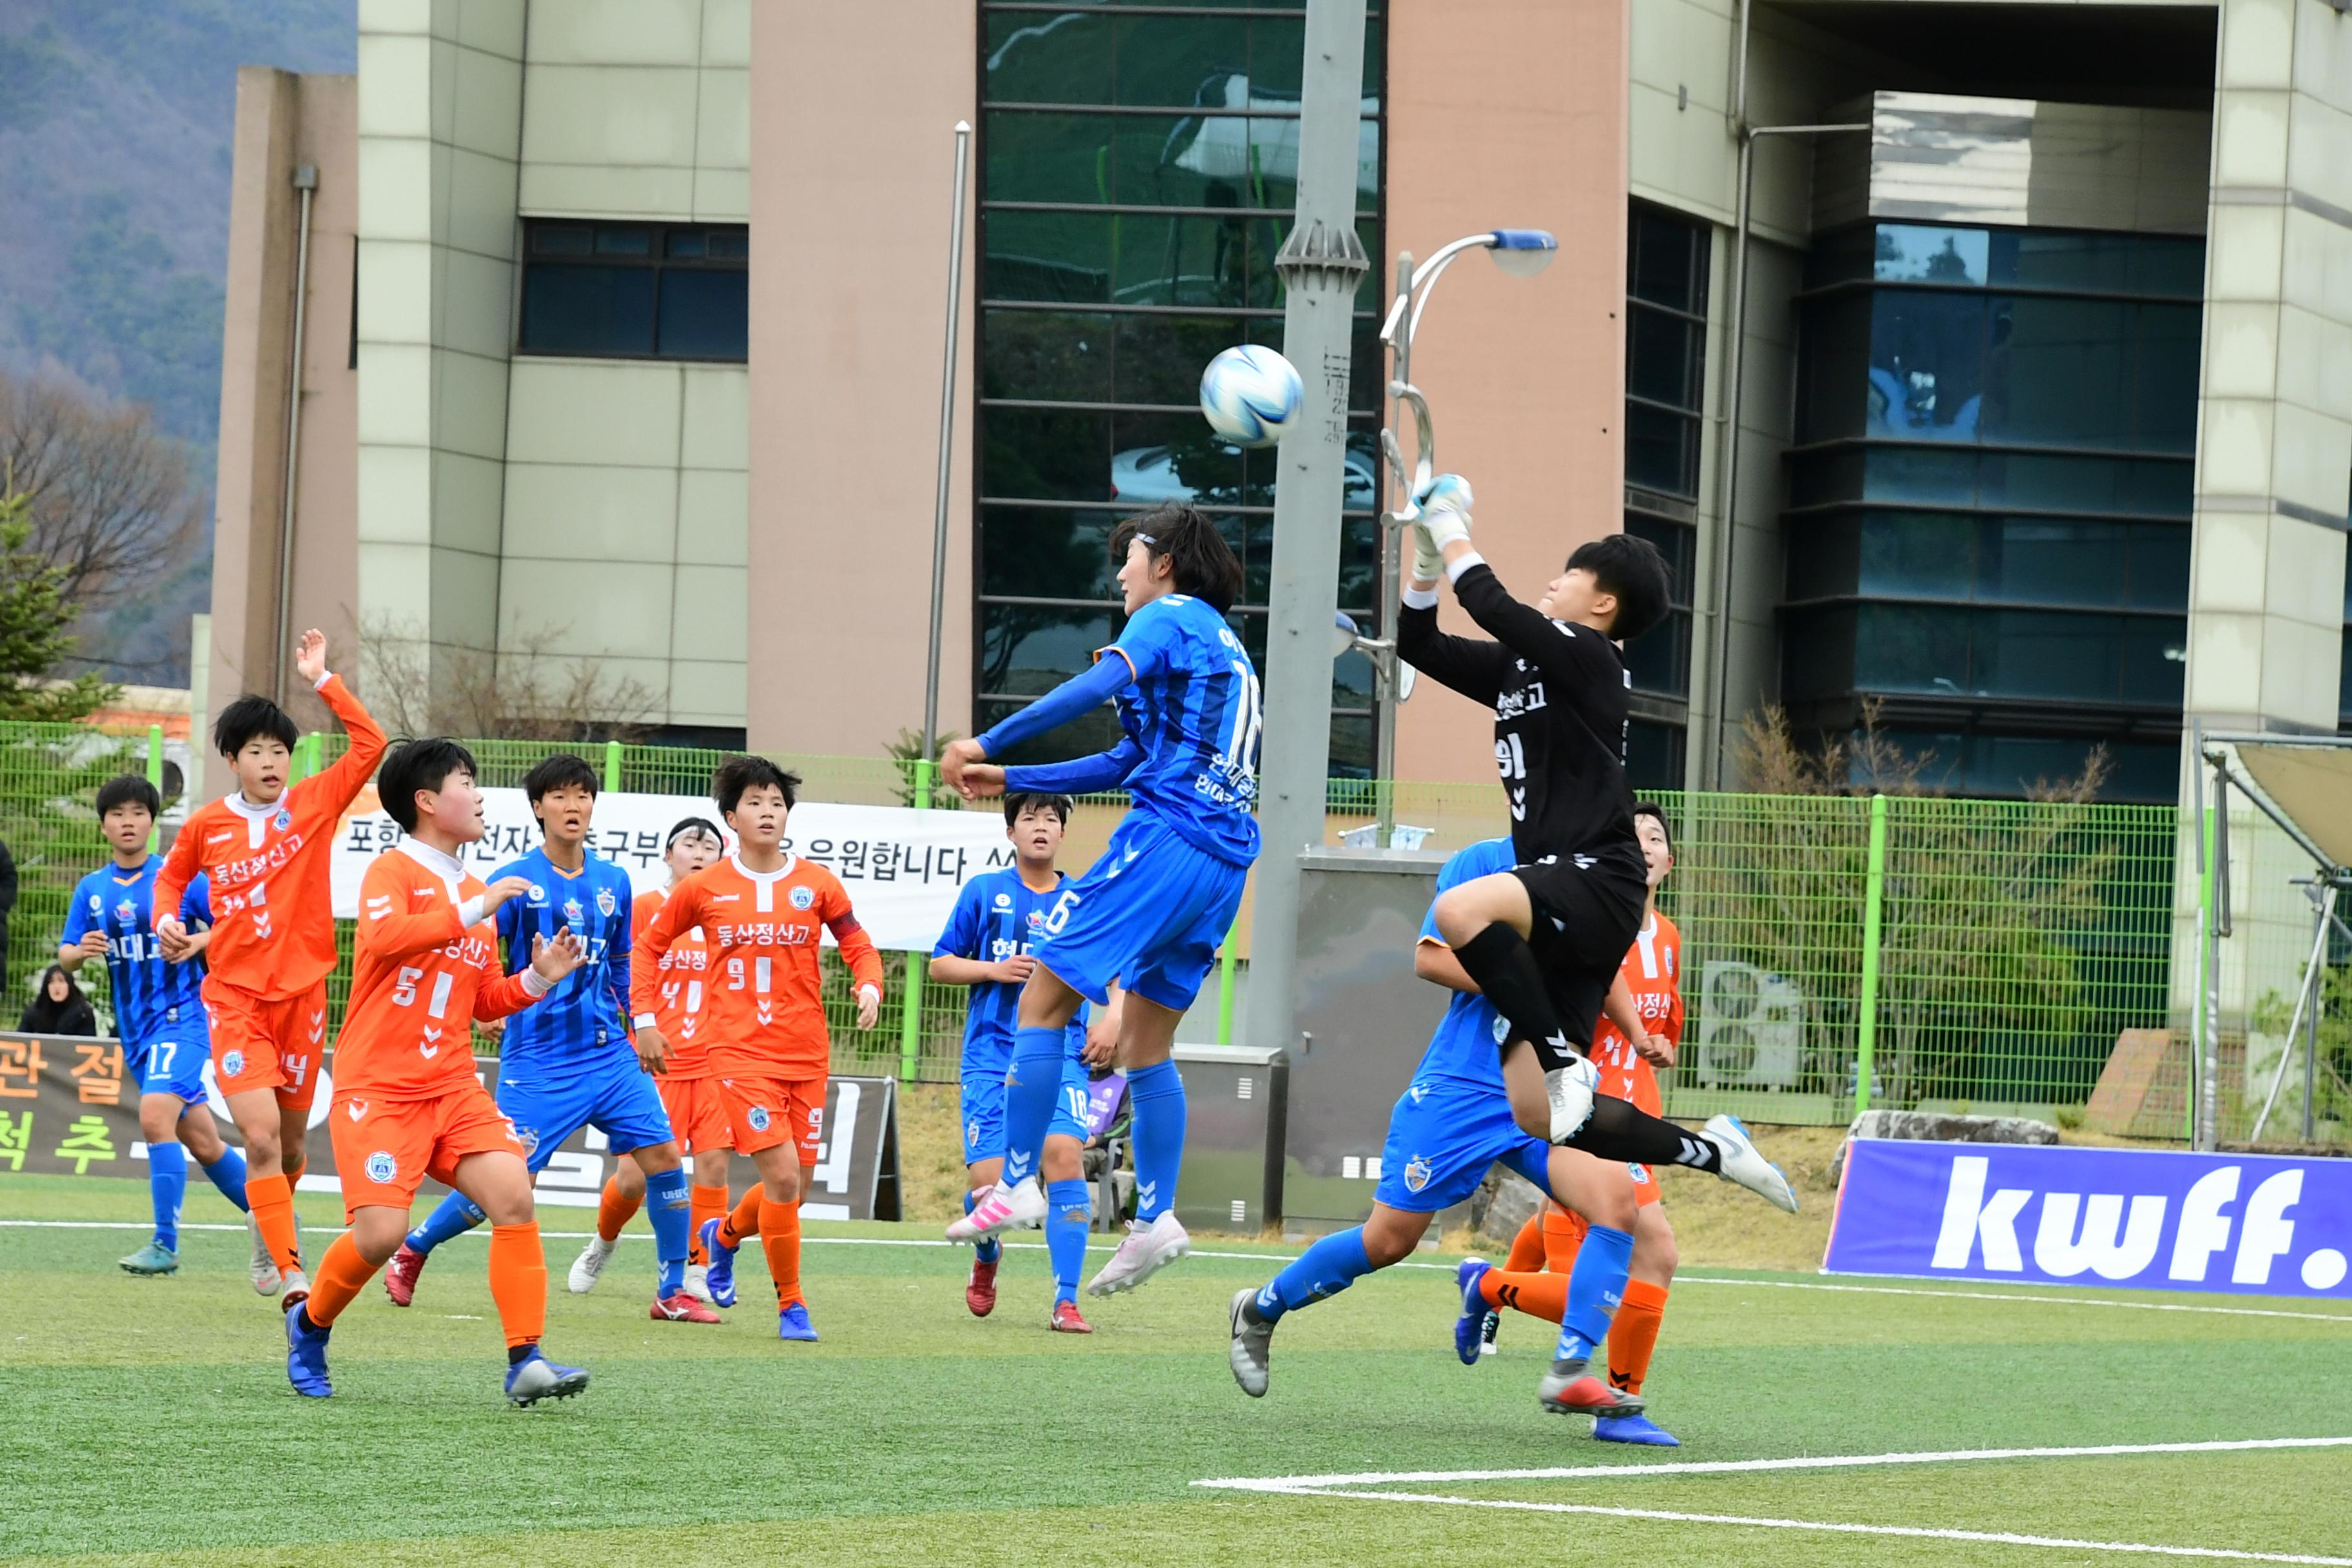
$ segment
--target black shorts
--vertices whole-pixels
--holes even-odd
[[[1528,890],[1533,909],[1529,945],[1543,973],[1559,1022],[1570,1041],[1589,1054],[1606,995],[1640,930],[1646,907],[1646,868],[1638,846],[1628,844],[1589,853],[1553,857],[1512,870]]]

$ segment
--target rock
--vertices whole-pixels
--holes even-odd
[[[1507,1248],[1528,1220],[1539,1213],[1546,1200],[1544,1194],[1520,1176],[1497,1165],[1474,1200],[1473,1228],[1500,1248]]]
[[[2060,1141],[2057,1128],[2025,1118],[1874,1110],[1853,1118],[1846,1137],[1911,1141],[1932,1141],[2046,1145],[2056,1145]],[[1845,1152],[1843,1144],[1832,1162],[1830,1178],[1833,1186],[1841,1181]]]

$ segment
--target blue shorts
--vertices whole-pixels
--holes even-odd
[[[674,1141],[674,1131],[654,1080],[632,1056],[603,1068],[562,1079],[532,1078],[524,1081],[501,1075],[495,1096],[499,1110],[509,1119],[526,1151],[528,1168],[534,1173],[542,1170],[565,1142],[583,1127],[593,1126],[605,1134],[615,1154]]]
[[[125,1072],[139,1082],[142,1094],[172,1094],[191,1105],[205,1102],[205,1073],[211,1055],[209,1034],[200,1009],[194,1020],[143,1043],[123,1043]]]
[[[1394,1105],[1385,1145],[1376,1200],[1386,1206],[1411,1213],[1433,1213],[1465,1201],[1477,1189],[1491,1164],[1500,1161],[1548,1194],[1549,1145],[1522,1131],[1513,1120],[1507,1099],[1499,1089],[1433,1076],[1415,1080]]]
[[[1003,1157],[1005,1152],[1005,1071],[1000,1068],[967,1071],[961,1079],[960,1114],[963,1139],[963,1163],[968,1165]]]
[[[1155,816],[1131,811],[1114,831],[1104,855],[1084,876],[1063,889],[1045,917],[1045,936],[1031,950],[1038,962],[1095,1005],[1105,1004],[1111,981],[1154,1004],[1180,1012],[1190,1006],[1208,973],[1236,914],[1246,880],[1247,868],[1201,850]]]

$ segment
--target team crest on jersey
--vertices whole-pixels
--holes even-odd
[[[584,923],[584,913],[583,905],[575,899],[568,899],[563,904],[562,909],[565,919],[574,924]]]
[[[1507,1040],[1509,1031],[1509,1026],[1507,1019],[1497,1014],[1492,1026],[1493,1039],[1499,1045]]]
[[[114,913],[117,919],[127,925],[135,923],[137,919],[137,909],[134,901],[126,896],[115,908]]]
[[[746,1120],[755,1132],[764,1132],[769,1129],[772,1120],[770,1111],[764,1106],[753,1105],[747,1110]]]
[[[1033,931],[1042,928],[1044,921],[1044,914],[1042,910],[1033,910],[1027,914],[1026,922],[1029,929]]]
[[[600,915],[609,919],[614,915],[617,907],[615,896],[610,889],[599,889],[594,897],[594,900]]]
[[[806,911],[812,908],[815,898],[814,889],[805,886],[796,886],[791,889],[789,903],[796,911]]]
[[[394,1155],[389,1151],[378,1151],[370,1154],[365,1163],[366,1174],[371,1182],[380,1184],[391,1183],[398,1174],[398,1164]]]
[[[246,1062],[241,1050],[232,1049],[224,1054],[220,1064],[223,1073],[232,1079],[241,1075]]]
[[[522,1147],[527,1157],[535,1151],[539,1143],[541,1135],[537,1129],[515,1125],[509,1122],[513,1137]]]
[[[1424,1188],[1433,1174],[1433,1167],[1425,1158],[1416,1154],[1407,1163],[1404,1169],[1403,1178],[1408,1190],[1418,1194]]]
[[[994,897],[994,906],[1000,910],[1011,908],[1013,903],[1012,896],[1007,892],[999,891]]]
[[[289,830],[292,826],[290,812],[281,805],[273,819],[274,825],[280,831]]]

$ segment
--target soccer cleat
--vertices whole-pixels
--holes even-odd
[[[714,1217],[705,1221],[698,1237],[709,1261],[705,1268],[704,1279],[711,1304],[721,1309],[735,1306],[737,1297],[732,1275],[737,1248],[724,1246],[719,1239],[722,1220]]]
[[[327,1365],[327,1350],[331,1326],[304,1330],[299,1301],[286,1308],[285,1322],[288,1345],[287,1373],[298,1394],[321,1399],[331,1395],[332,1390]]]
[[[683,1288],[686,1293],[707,1304],[717,1305],[712,1300],[708,1279],[708,1265],[689,1264],[686,1270]]]
[[[1229,1305],[1230,1342],[1229,1360],[1234,1377],[1245,1394],[1261,1399],[1268,1389],[1270,1374],[1270,1343],[1274,1324],[1256,1319],[1250,1310],[1257,1291],[1246,1287],[1235,1292]]]
[[[534,1345],[525,1359],[508,1367],[504,1381],[505,1396],[513,1406],[527,1407],[545,1398],[564,1399],[583,1392],[591,1377],[586,1370],[566,1367],[551,1362]]]
[[[699,1300],[682,1289],[666,1300],[656,1300],[651,1308],[650,1316],[655,1321],[704,1323],[717,1323],[724,1321],[718,1313]]]
[[[1052,1331],[1067,1333],[1090,1334],[1094,1331],[1092,1326],[1083,1318],[1076,1301],[1057,1300],[1053,1305],[1049,1318],[1049,1328]]]
[[[299,1267],[282,1271],[282,1294],[280,1300],[283,1306],[289,1309],[305,1301],[311,1291],[304,1273]]]
[[[1784,1173],[1759,1152],[1738,1118],[1721,1112],[1706,1122],[1703,1135],[1720,1151],[1718,1174],[1760,1195],[1785,1212],[1797,1213],[1800,1202]]]
[[[607,1262],[615,1251],[614,1244],[606,1241],[600,1236],[592,1235],[569,1270],[567,1281],[570,1293],[587,1294],[594,1289]]]
[[[1475,1366],[1481,1354],[1482,1323],[1490,1314],[1480,1290],[1480,1282],[1493,1266],[1481,1258],[1466,1258],[1456,1270],[1461,1307],[1454,1334],[1457,1358],[1466,1366]]]
[[[995,1260],[985,1261],[975,1258],[965,1292],[968,1308],[973,1316],[984,1318],[993,1310],[997,1294],[995,1281],[999,1265]]]
[[[1655,1425],[1644,1415],[1636,1414],[1622,1415],[1601,1415],[1595,1420],[1593,1437],[1599,1441],[1665,1447],[1680,1447],[1679,1440]]]
[[[780,1311],[779,1339],[783,1341],[814,1342],[820,1338],[813,1326],[804,1302],[795,1301]]]
[[[282,1275],[257,1222],[248,1214],[248,1228],[251,1238],[251,1257],[248,1275],[257,1292],[266,1298],[277,1296],[282,1285]]]
[[[1497,1339],[1501,1315],[1499,1311],[1490,1309],[1485,1313],[1480,1328],[1480,1356],[1492,1356],[1497,1353]]]
[[[1010,1228],[1036,1228],[1041,1226],[1049,1204],[1037,1179],[1032,1175],[1014,1186],[1000,1182],[976,1204],[971,1212],[954,1220],[946,1228],[947,1240],[962,1243],[974,1243]]]
[[[1172,1210],[1166,1210],[1148,1225],[1139,1219],[1129,1222],[1128,1232],[1110,1259],[1086,1288],[1090,1295],[1103,1296],[1136,1289],[1162,1268],[1188,1254],[1191,1239]]]
[[[1545,1073],[1545,1085],[1550,1110],[1550,1142],[1563,1145],[1585,1126],[1591,1118],[1599,1087],[1599,1068],[1588,1057],[1575,1056],[1564,1066]]]
[[[157,1277],[176,1274],[179,1266],[175,1252],[152,1240],[134,1253],[119,1260],[120,1267],[126,1272],[138,1277]]]
[[[428,1259],[429,1254],[418,1252],[404,1242],[385,1268],[383,1277],[387,1293],[395,1306],[404,1307],[411,1306],[417,1280]]]
[[[1587,1371],[1582,1362],[1555,1362],[1539,1384],[1539,1408],[1549,1413],[1565,1415],[1591,1415],[1598,1416],[1625,1416],[1641,1415],[1644,1401],[1617,1390]]]

